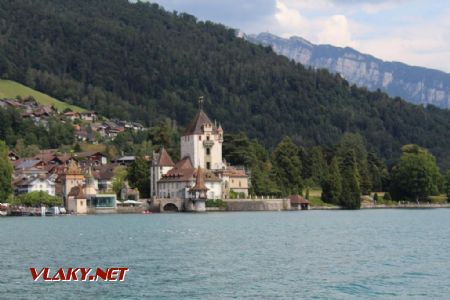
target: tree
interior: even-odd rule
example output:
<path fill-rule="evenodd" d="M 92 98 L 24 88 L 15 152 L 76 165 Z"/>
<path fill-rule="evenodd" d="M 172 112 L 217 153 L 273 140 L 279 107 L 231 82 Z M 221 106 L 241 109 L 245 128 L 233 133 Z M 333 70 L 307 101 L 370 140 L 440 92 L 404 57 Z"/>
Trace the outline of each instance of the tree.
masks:
<path fill-rule="evenodd" d="M 146 198 L 150 197 L 150 167 L 148 162 L 141 156 L 137 156 L 135 161 L 132 163 L 128 169 L 128 173 L 127 178 L 132 188 L 136 188 L 139 190 L 141 197 Z"/>
<path fill-rule="evenodd" d="M 322 195 L 321 197 L 324 202 L 335 204 L 339 204 L 342 191 L 342 180 L 341 176 L 337 157 L 333 157 L 329 168 L 329 172 L 321 184 L 322 188 Z"/>
<path fill-rule="evenodd" d="M 440 174 L 439 170 L 436 164 L 434 156 L 430 154 L 427 150 L 416 145 L 406 145 L 401 148 L 403 153 L 398 164 L 393 168 L 392 173 L 391 192 L 395 200 L 396 199 L 408 199 L 418 202 L 427 200 L 428 195 L 434 195 L 438 193 L 438 185 Z"/>
<path fill-rule="evenodd" d="M 112 188 L 118 197 L 120 193 L 122 188 L 125 186 L 125 181 L 127 177 L 127 170 L 125 166 L 119 166 L 114 169 L 113 174 L 114 174 L 112 182 Z"/>
<path fill-rule="evenodd" d="M 289 137 L 285 137 L 277 146 L 272 154 L 272 160 L 273 168 L 272 173 L 274 181 L 276 182 L 284 195 L 297 194 L 302 192 L 301 163 L 298 154 L 298 148 Z"/>
<path fill-rule="evenodd" d="M 447 196 L 447 201 L 450 202 L 450 170 L 448 170 L 445 176 L 445 192 Z"/>
<path fill-rule="evenodd" d="M 317 146 L 316 147 L 312 147 L 309 152 L 309 158 L 311 174 L 311 178 L 314 184 L 316 185 L 320 185 L 321 181 L 323 180 L 327 173 L 327 164 L 325 160 L 323 152 L 321 147 Z M 301 167 L 305 167 L 304 165 Z"/>
<path fill-rule="evenodd" d="M 372 183 L 371 178 L 368 167 L 368 155 L 363 137 L 359 134 L 351 133 L 346 133 L 342 138 L 338 147 L 337 152 L 338 157 L 342 159 L 349 151 L 353 151 L 358 172 L 358 178 L 362 194 L 366 195 L 370 194 L 372 187 Z"/>
<path fill-rule="evenodd" d="M 6 202 L 13 190 L 12 187 L 12 178 L 13 168 L 9 159 L 8 155 L 9 151 L 4 141 L 0 141 L 0 202 Z"/>
<path fill-rule="evenodd" d="M 22 194 L 17 197 L 13 199 L 11 204 L 15 205 L 34 206 L 40 206 L 42 205 L 51 207 L 52 206 L 62 206 L 63 202 L 61 198 L 49 195 L 47 192 L 41 191 L 34 191 L 28 193 Z"/>
<path fill-rule="evenodd" d="M 340 206 L 350 209 L 359 209 L 361 202 L 361 194 L 359 181 L 358 174 L 357 164 L 355 156 L 355 153 L 352 149 L 343 154 L 343 158 L 341 162 L 342 186 L 342 191 L 340 197 Z"/>
<path fill-rule="evenodd" d="M 74 147 L 74 152 L 81 152 L 82 150 L 82 149 L 79 143 L 76 143 Z"/>

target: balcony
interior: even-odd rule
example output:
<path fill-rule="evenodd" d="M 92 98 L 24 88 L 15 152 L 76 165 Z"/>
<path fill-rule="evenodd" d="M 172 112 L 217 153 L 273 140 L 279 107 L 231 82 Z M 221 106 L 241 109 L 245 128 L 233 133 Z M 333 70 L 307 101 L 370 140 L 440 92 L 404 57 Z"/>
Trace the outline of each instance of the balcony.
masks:
<path fill-rule="evenodd" d="M 209 148 L 210 148 L 214 145 L 214 141 L 210 140 L 204 140 L 203 143 L 204 147 Z"/>

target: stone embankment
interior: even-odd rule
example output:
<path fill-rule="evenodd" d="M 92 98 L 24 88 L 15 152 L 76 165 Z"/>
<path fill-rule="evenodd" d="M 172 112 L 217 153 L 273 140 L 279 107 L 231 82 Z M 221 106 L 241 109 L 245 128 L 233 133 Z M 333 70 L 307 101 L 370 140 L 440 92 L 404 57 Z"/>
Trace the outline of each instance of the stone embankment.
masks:
<path fill-rule="evenodd" d="M 289 199 L 232 199 L 223 201 L 226 203 L 226 208 L 221 208 L 211 207 L 207 208 L 207 211 L 278 211 L 291 210 L 291 207 Z"/>

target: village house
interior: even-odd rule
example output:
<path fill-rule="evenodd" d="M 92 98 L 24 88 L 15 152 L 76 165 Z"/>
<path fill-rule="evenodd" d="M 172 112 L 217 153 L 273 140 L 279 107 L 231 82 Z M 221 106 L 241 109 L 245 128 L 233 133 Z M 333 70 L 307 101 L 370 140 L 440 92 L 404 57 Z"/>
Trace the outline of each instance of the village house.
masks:
<path fill-rule="evenodd" d="M 9 151 L 8 156 L 9 160 L 13 162 L 19 160 L 20 157 L 14 152 L 13 151 Z"/>
<path fill-rule="evenodd" d="M 80 116 L 82 120 L 90 122 L 95 122 L 98 118 L 98 116 L 96 112 L 94 111 L 85 111 L 80 113 Z"/>
<path fill-rule="evenodd" d="M 35 191 L 40 191 L 47 192 L 50 196 L 55 196 L 55 185 L 56 185 L 54 181 L 48 179 L 47 175 L 40 175 L 34 177 L 28 178 L 26 177 L 14 182 L 15 192 L 16 195 L 27 193 Z"/>
<path fill-rule="evenodd" d="M 245 168 L 239 167 L 227 166 L 224 170 L 216 172 L 222 178 L 224 185 L 224 189 L 223 198 L 226 199 L 230 197 L 230 193 L 233 192 L 237 194 L 237 196 L 244 196 L 244 198 L 248 197 L 249 182 L 248 177 L 246 173 Z"/>
<path fill-rule="evenodd" d="M 72 121 L 72 122 L 76 120 L 81 119 L 81 116 L 79 112 L 76 112 L 71 111 L 63 113 L 63 116 Z"/>

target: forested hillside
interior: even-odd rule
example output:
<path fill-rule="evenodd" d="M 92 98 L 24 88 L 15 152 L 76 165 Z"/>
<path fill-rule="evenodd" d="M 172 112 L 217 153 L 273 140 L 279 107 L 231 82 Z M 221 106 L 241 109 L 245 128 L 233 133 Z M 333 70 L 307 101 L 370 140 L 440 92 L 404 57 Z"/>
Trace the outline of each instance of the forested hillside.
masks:
<path fill-rule="evenodd" d="M 409 104 L 400 99 L 391 99 L 382 92 L 372 92 L 351 86 L 344 80 L 323 70 L 313 71 L 276 54 L 270 49 L 255 45 L 235 36 L 235 30 L 209 22 L 198 22 L 194 16 L 168 13 L 154 4 L 131 4 L 124 0 L 64 0 L 27 0 L 20 1 L 0 0 L 0 77 L 17 81 L 62 100 L 90 109 L 94 109 L 105 116 L 144 121 L 150 126 L 166 116 L 185 126 L 197 109 L 197 99 L 201 94 L 206 98 L 205 109 L 212 118 L 220 121 L 227 132 L 243 131 L 270 147 L 279 142 L 283 135 L 289 135 L 298 145 L 309 146 L 320 144 L 326 146 L 335 145 L 344 132 L 360 132 L 365 139 L 370 150 L 376 152 L 389 161 L 399 156 L 401 145 L 413 143 L 426 147 L 438 157 L 438 162 L 448 168 L 450 159 L 450 112 L 431 107 L 425 108 Z"/>

